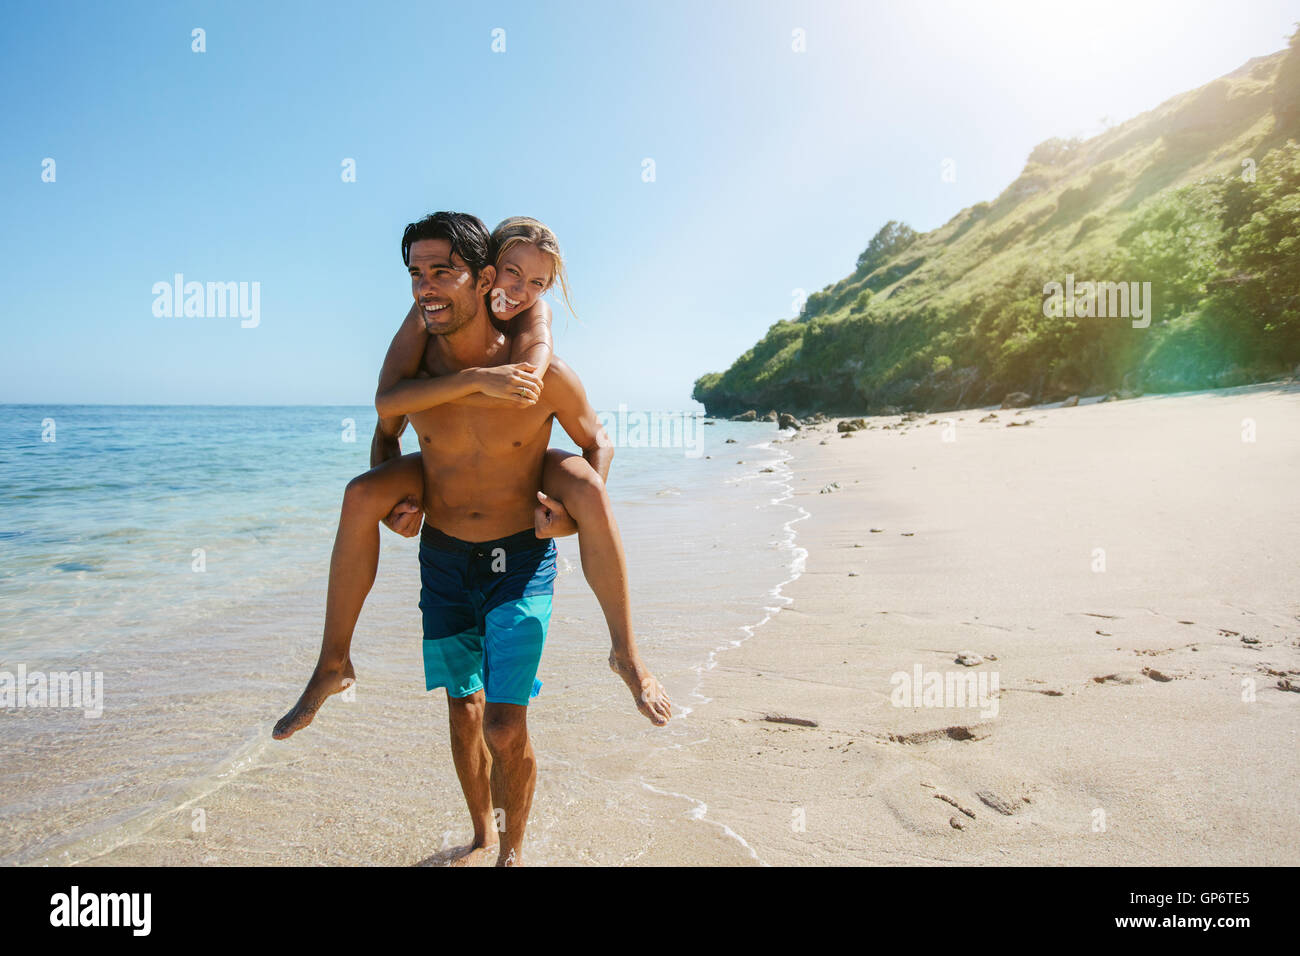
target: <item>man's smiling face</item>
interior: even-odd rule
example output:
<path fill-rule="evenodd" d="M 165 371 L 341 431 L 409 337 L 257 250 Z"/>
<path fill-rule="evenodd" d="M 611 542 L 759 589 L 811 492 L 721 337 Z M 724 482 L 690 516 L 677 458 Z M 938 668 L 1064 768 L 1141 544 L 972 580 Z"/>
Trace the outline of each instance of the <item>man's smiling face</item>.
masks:
<path fill-rule="evenodd" d="M 482 304 L 483 296 L 495 277 L 495 270 L 490 266 L 483 268 L 476 282 L 461 256 L 451 253 L 451 241 L 444 239 L 427 239 L 411 244 L 408 269 L 411 279 L 413 296 L 420 310 L 426 330 L 430 335 L 446 335 L 456 332 L 472 321 Z"/>

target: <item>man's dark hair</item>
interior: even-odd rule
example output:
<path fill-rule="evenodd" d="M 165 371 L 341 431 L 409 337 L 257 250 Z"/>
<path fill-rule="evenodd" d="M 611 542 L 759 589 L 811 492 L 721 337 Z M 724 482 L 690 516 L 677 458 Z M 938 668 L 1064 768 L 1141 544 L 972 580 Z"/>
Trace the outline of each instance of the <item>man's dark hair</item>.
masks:
<path fill-rule="evenodd" d="M 410 247 L 419 240 L 444 239 L 450 241 L 451 253 L 460 257 L 466 264 L 475 281 L 484 267 L 490 264 L 490 234 L 483 222 L 470 214 L 443 211 L 428 215 L 417 222 L 408 224 L 403 234 L 401 251 L 404 264 L 409 266 Z"/>

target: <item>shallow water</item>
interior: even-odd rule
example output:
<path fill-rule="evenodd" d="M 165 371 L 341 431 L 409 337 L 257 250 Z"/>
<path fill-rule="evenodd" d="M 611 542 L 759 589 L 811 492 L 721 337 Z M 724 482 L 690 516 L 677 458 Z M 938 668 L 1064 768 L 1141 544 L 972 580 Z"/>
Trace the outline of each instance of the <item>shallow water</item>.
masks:
<path fill-rule="evenodd" d="M 0 428 L 0 672 L 102 674 L 102 715 L 86 716 L 86 707 L 36 706 L 5 709 L 0 790 L 0 863 L 150 862 L 245 863 L 421 862 L 465 838 L 464 811 L 446 745 L 445 700 L 422 690 L 416 543 L 385 532 L 379 579 L 358 627 L 353 653 L 359 679 L 356 703 L 328 702 L 314 725 L 285 744 L 270 740 L 270 728 L 301 691 L 318 647 L 329 552 L 344 483 L 368 464 L 369 408 L 71 407 L 5 406 Z M 625 447 L 638 436 L 622 433 L 608 483 L 628 553 L 634 615 L 643 654 L 668 687 L 679 719 L 658 730 L 635 713 L 630 695 L 604 665 L 609 643 L 597 605 L 581 577 L 576 538 L 562 539 L 553 621 L 541 670 L 544 689 L 529 711 L 540 775 L 527 846 L 532 862 L 626 862 L 664 859 L 666 841 L 693 842 L 703 861 L 753 862 L 752 852 L 689 795 L 646 783 L 637 771 L 655 748 L 691 746 L 700 674 L 782 604 L 778 588 L 800 569 L 785 478 L 774 425 L 721 422 L 699 429 L 700 449 Z M 349 820 L 346 837 L 321 830 L 320 819 Z M 346 420 L 356 423 L 356 441 L 347 441 Z"/>

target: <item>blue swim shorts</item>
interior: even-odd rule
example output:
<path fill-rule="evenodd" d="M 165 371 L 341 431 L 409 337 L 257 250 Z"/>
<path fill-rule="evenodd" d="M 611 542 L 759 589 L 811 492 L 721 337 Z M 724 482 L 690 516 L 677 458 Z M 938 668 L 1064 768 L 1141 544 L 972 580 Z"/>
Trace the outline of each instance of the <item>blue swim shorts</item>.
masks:
<path fill-rule="evenodd" d="M 422 528 L 419 555 L 421 574 L 420 608 L 423 620 L 423 656 L 427 691 L 444 686 L 452 697 L 465 697 L 485 688 L 487 701 L 527 706 L 543 685 L 536 679 L 551 614 L 557 550 L 553 539 L 538 539 L 531 529 L 492 541 L 468 542 L 446 535 L 426 522 Z"/>

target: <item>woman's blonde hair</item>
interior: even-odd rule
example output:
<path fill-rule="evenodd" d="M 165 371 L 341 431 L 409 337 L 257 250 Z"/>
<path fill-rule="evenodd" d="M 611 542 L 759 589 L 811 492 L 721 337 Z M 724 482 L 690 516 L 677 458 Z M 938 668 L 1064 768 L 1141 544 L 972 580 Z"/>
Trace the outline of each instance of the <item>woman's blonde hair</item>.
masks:
<path fill-rule="evenodd" d="M 491 261 L 497 265 L 509 249 L 520 243 L 530 243 L 551 258 L 552 274 L 548 289 L 558 280 L 564 302 L 570 313 L 576 318 L 576 312 L 572 306 L 564 263 L 556 236 L 546 225 L 530 217 L 517 216 L 505 219 L 495 228 L 491 236 Z"/>

